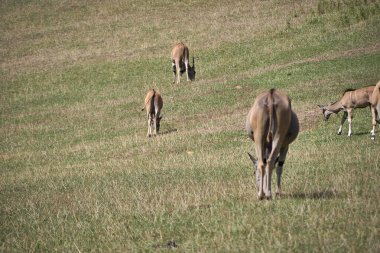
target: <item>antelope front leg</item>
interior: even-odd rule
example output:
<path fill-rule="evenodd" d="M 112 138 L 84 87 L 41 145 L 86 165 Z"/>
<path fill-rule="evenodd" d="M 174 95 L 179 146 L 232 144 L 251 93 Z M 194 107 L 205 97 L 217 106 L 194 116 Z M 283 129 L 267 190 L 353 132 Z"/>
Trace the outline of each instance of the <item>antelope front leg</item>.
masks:
<path fill-rule="evenodd" d="M 267 199 L 271 199 L 272 196 L 271 191 L 271 181 L 272 171 L 273 165 L 274 165 L 272 161 L 268 161 L 265 168 L 265 180 L 266 188 L 265 186 L 266 191 L 265 192 L 265 196 Z"/>
<path fill-rule="evenodd" d="M 172 62 L 173 74 L 173 85 L 176 81 L 176 64 Z"/>
<path fill-rule="evenodd" d="M 276 195 L 281 195 L 281 178 L 283 170 L 283 163 L 284 162 L 279 162 L 279 165 L 278 165 L 276 169 L 277 179 L 277 188 Z M 281 166 L 280 164 L 281 163 Z"/>
<path fill-rule="evenodd" d="M 283 170 L 283 166 L 285 161 L 289 146 L 286 146 L 280 150 L 280 154 L 278 164 L 276 169 L 277 179 L 277 188 L 276 195 L 280 195 L 281 193 L 281 178 Z"/>
<path fill-rule="evenodd" d="M 347 118 L 347 111 L 344 111 L 341 121 L 341 124 L 338 130 L 338 133 L 336 134 L 341 135 L 342 131 L 343 124 L 344 124 Z"/>
<path fill-rule="evenodd" d="M 267 189 L 266 180 L 266 174 L 264 174 L 264 179 L 263 179 L 261 180 L 258 170 L 256 170 L 256 185 L 258 192 L 260 187 L 260 182 L 263 180 L 263 192 Z"/>
<path fill-rule="evenodd" d="M 179 84 L 180 82 L 180 65 L 176 63 L 176 74 L 177 78 L 176 83 Z"/>
<path fill-rule="evenodd" d="M 185 66 L 187 78 L 187 81 L 190 81 L 189 77 L 188 68 L 188 64 L 189 66 L 188 61 L 185 61 Z"/>
<path fill-rule="evenodd" d="M 349 127 L 348 136 L 351 137 L 352 133 L 352 109 L 348 109 L 347 111 L 348 115 L 348 119 Z"/>
<path fill-rule="evenodd" d="M 375 108 L 371 106 L 372 120 L 372 129 L 370 133 L 371 133 L 371 140 L 373 141 L 375 140 L 375 136 L 376 122 L 376 112 Z"/>

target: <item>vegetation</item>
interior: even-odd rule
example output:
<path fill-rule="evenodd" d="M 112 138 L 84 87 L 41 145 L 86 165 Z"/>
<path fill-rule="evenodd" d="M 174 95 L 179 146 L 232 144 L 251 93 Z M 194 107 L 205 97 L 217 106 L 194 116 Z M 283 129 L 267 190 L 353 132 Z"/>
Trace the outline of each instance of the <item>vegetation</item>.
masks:
<path fill-rule="evenodd" d="M 0 137 L 0 251 L 5 252 L 120 252 L 163 251 L 169 248 L 187 252 L 380 252 L 379 226 L 380 138 L 377 130 L 375 143 L 370 142 L 371 117 L 369 109 L 355 110 L 353 122 L 353 137 L 347 137 L 347 125 L 342 136 L 336 135 L 341 115 L 333 116 L 325 123 L 317 105 L 337 100 L 345 89 L 373 85 L 380 79 L 380 2 L 371 0 L 241 1 L 209 0 L 109 1 L 5 0 L 0 3 L 1 58 Z M 284 195 L 271 201 L 258 201 L 253 170 L 246 151 L 253 152 L 253 143 L 248 139 L 244 129 L 245 118 L 257 94 L 272 87 L 284 90 L 292 99 L 292 104 L 300 119 L 301 132 L 297 140 L 292 144 L 284 167 L 283 186 Z M 180 85 L 173 85 L 169 51 L 176 41 L 184 41 L 190 47 L 190 56 L 195 56 L 197 75 L 195 83 L 183 81 Z M 161 91 L 164 101 L 161 135 L 154 138 L 146 138 L 147 122 L 145 112 L 141 112 L 146 91 L 153 86 Z"/>

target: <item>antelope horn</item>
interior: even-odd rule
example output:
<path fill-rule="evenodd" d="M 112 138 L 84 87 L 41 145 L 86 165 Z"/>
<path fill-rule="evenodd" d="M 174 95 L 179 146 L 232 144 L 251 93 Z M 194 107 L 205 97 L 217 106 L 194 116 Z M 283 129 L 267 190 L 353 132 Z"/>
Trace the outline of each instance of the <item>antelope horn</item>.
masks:
<path fill-rule="evenodd" d="M 252 162 L 255 163 L 257 162 L 257 159 L 253 157 L 255 156 L 251 155 L 248 151 L 247 153 Z"/>

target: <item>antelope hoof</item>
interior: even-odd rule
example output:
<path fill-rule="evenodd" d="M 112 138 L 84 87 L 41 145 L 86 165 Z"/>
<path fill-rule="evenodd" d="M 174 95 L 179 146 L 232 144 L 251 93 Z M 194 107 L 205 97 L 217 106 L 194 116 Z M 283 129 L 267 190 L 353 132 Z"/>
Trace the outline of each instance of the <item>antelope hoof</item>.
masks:
<path fill-rule="evenodd" d="M 264 198 L 264 194 L 262 193 L 258 193 L 258 198 L 259 200 L 263 200 Z"/>
<path fill-rule="evenodd" d="M 146 134 L 148 135 L 146 136 L 150 138 L 151 136 L 151 134 Z"/>
<path fill-rule="evenodd" d="M 338 133 L 336 134 L 341 135 L 342 133 L 342 131 L 338 131 Z"/>

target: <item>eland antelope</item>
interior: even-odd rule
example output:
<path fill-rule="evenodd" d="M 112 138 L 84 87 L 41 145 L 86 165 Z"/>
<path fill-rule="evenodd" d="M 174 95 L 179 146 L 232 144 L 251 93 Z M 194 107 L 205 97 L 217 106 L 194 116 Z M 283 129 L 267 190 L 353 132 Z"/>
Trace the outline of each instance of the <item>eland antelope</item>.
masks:
<path fill-rule="evenodd" d="M 372 117 L 372 122 L 371 139 L 373 140 L 375 139 L 375 135 L 376 121 L 380 126 L 380 84 L 380 80 L 376 85 L 371 96 L 371 103 L 372 109 L 371 107 Z"/>
<path fill-rule="evenodd" d="M 251 155 L 249 155 L 256 169 L 256 173 L 258 192 L 258 198 L 263 200 L 264 196 L 269 199 L 271 198 L 271 181 L 272 171 L 278 161 L 276 170 L 277 178 L 277 194 L 281 194 L 281 177 L 284 164 L 290 143 L 294 141 L 298 135 L 299 131 L 299 122 L 297 116 L 291 107 L 291 102 L 287 95 L 275 89 L 271 89 L 270 91 L 260 94 L 255 101 L 247 116 L 246 123 L 246 130 L 249 136 L 255 143 L 255 147 L 257 160 Z"/>
<path fill-rule="evenodd" d="M 322 105 L 318 105 L 322 111 L 325 121 L 327 121 L 332 113 L 337 113 L 343 110 L 344 112 L 342 117 L 340 126 L 338 130 L 338 135 L 342 134 L 342 129 L 343 125 L 347 118 L 348 118 L 349 127 L 348 136 L 352 136 L 352 124 L 353 110 L 357 108 L 363 108 L 367 107 L 371 105 L 370 98 L 373 92 L 375 86 L 370 86 L 357 89 L 349 89 L 345 90 L 340 100 L 336 102 L 326 106 Z"/>
<path fill-rule="evenodd" d="M 187 46 L 183 43 L 179 41 L 173 48 L 171 52 L 171 58 L 174 77 L 173 82 L 179 84 L 180 82 L 180 77 L 184 71 L 185 72 L 186 72 L 187 77 L 187 81 L 191 80 L 191 81 L 195 80 L 195 73 L 196 75 L 195 69 L 194 56 L 192 59 L 193 63 L 192 61 L 193 66 L 190 66 L 189 61 L 189 50 Z"/>
<path fill-rule="evenodd" d="M 148 119 L 148 128 L 147 137 L 151 137 L 152 135 L 152 127 L 154 128 L 153 133 L 154 135 L 158 134 L 160 127 L 160 122 L 162 118 L 162 116 L 160 116 L 161 110 L 163 106 L 163 101 L 162 97 L 159 92 L 153 89 L 152 89 L 147 92 L 145 99 L 145 107 Z"/>

